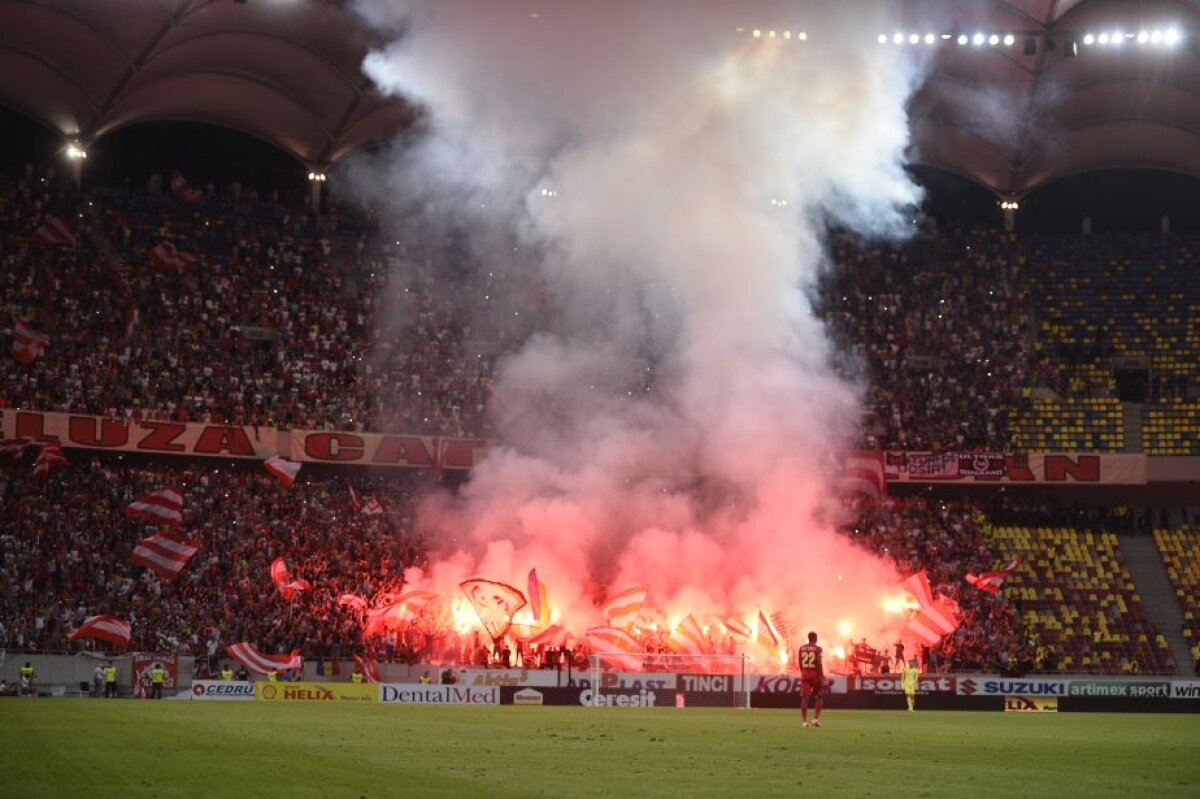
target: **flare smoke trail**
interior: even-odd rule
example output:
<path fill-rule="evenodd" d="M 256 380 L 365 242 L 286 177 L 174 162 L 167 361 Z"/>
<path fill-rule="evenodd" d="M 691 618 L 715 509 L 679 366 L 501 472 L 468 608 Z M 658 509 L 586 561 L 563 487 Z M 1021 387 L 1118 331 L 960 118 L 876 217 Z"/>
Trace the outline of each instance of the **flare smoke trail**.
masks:
<path fill-rule="evenodd" d="M 855 634 L 897 629 L 879 605 L 898 578 L 889 565 L 856 549 L 833 530 L 832 480 L 859 421 L 858 389 L 832 374 L 830 346 L 806 296 L 823 264 L 822 231 L 829 220 L 872 234 L 900 234 L 918 192 L 901 167 L 909 135 L 904 107 L 915 78 L 900 49 L 876 46 L 873 31 L 887 29 L 883 2 L 726 3 L 560 0 L 537 9 L 489 0 L 362 0 L 359 11 L 395 41 L 367 57 L 366 70 L 379 86 L 423 107 L 426 130 L 392 172 L 407 181 L 395 204 L 451 199 L 508 218 L 554 303 L 553 319 L 499 366 L 493 412 L 504 445 L 477 469 L 456 504 L 440 509 L 436 523 L 462 545 L 413 580 L 451 597 L 459 580 L 476 575 L 518 583 L 533 565 L 543 577 L 558 617 L 576 633 L 601 621 L 594 605 L 604 592 L 644 583 L 668 624 L 691 612 L 704 622 L 783 609 L 801 626 L 834 637 L 838 620 L 853 620 Z M 512 254 L 479 253 L 488 268 L 516 269 Z"/>

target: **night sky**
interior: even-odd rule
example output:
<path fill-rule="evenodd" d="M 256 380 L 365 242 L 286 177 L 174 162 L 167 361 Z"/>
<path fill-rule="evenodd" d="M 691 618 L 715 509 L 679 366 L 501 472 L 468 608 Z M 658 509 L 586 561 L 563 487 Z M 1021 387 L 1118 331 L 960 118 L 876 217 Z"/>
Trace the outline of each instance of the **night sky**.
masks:
<path fill-rule="evenodd" d="M 179 168 L 195 186 L 213 182 L 220 187 L 237 180 L 267 196 L 277 191 L 283 199 L 299 205 L 307 193 L 306 169 L 290 156 L 258 138 L 219 126 L 187 122 L 146 123 L 114 132 L 93 145 L 85 169 L 85 183 L 144 186 L 147 178 L 156 173 L 166 176 Z M 1124 169 L 1078 174 L 1044 186 L 1023 199 L 1018 216 L 1019 232 L 1078 233 L 1083 216 L 1092 216 L 1094 232 L 1158 232 L 1162 214 L 1170 214 L 1174 232 L 1200 233 L 1200 180 L 1175 173 L 1147 170 Z M 917 166 L 912 173 L 927 192 L 923 213 L 936 219 L 942 229 L 998 224 L 1001 218 L 995 195 L 975 183 L 951 173 Z M 0 151 L 0 172 L 12 175 L 29 162 L 40 168 L 63 162 L 59 150 L 63 143 L 55 133 L 19 113 L 0 107 L 0 137 L 6 144 Z M 336 170 L 328 187 L 336 192 Z"/>

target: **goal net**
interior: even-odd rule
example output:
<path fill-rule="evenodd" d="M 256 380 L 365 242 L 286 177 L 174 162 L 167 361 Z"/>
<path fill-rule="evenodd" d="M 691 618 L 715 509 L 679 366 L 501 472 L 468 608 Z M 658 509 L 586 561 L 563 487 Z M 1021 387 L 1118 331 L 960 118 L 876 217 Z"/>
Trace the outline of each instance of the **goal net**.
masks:
<path fill-rule="evenodd" d="M 750 708 L 750 681 L 747 658 L 742 655 L 694 655 L 609 652 L 592 654 L 589 658 L 589 682 L 585 689 L 589 694 L 580 698 L 582 704 L 597 707 L 716 707 Z"/>

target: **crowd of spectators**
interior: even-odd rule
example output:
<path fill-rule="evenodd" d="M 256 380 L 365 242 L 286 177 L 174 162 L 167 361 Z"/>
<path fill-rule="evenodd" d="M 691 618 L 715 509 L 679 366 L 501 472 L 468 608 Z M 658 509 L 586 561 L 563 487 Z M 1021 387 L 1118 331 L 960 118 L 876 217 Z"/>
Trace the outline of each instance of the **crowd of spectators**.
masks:
<path fill-rule="evenodd" d="M 352 593 L 369 600 L 402 590 L 404 568 L 424 564 L 426 548 L 414 524 L 415 503 L 425 475 L 400 471 L 391 478 L 334 477 L 300 480 L 287 490 L 259 468 L 141 465 L 72 454 L 73 463 L 42 481 L 31 477 L 28 462 L 0 468 L 0 649 L 59 652 L 70 648 L 66 635 L 90 615 L 109 614 L 132 621 L 132 649 L 208 655 L 219 645 L 248 641 L 268 652 L 301 649 L 306 655 L 345 655 L 363 649 L 361 614 L 337 602 L 342 593 Z M 175 579 L 168 581 L 129 560 L 136 544 L 156 531 L 153 525 L 124 516 L 126 507 L 149 492 L 174 487 L 184 498 L 183 534 L 199 543 L 199 549 Z M 308 579 L 313 589 L 289 602 L 272 584 L 269 565 L 282 556 L 293 577 Z M 360 503 L 371 497 L 379 500 L 385 512 L 370 516 L 352 507 L 351 486 Z"/>

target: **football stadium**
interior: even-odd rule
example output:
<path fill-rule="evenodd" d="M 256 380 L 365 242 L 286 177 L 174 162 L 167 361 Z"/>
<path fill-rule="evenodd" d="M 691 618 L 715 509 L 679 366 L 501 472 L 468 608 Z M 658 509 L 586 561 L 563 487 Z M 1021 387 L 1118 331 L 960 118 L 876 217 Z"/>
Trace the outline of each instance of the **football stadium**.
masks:
<path fill-rule="evenodd" d="M 1172 0 L 0 0 L 0 768 L 0 796 L 644 797 L 893 796 L 1200 796 L 1200 2 Z"/>

